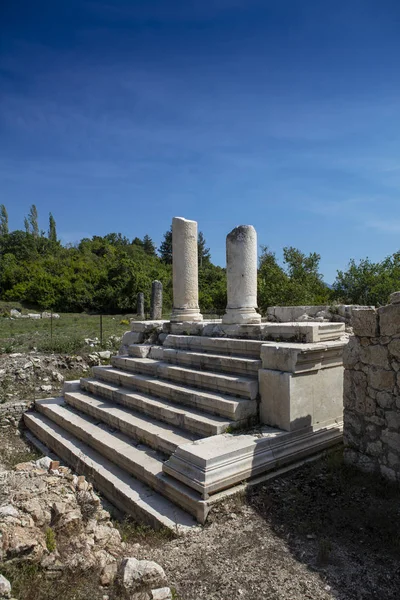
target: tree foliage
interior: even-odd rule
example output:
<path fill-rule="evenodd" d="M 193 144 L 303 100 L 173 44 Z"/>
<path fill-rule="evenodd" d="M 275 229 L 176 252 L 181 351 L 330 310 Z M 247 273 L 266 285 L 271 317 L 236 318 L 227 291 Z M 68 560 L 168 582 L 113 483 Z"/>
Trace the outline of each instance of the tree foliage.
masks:
<path fill-rule="evenodd" d="M 279 264 L 274 253 L 267 247 L 263 246 L 259 261 L 258 284 L 258 303 L 262 313 L 265 313 L 268 307 L 278 305 L 284 306 L 291 305 L 324 304 L 329 302 L 331 294 L 329 288 L 323 281 L 319 269 L 320 255 L 313 253 L 306 255 L 296 248 L 286 246 L 283 250 L 283 267 Z"/>
<path fill-rule="evenodd" d="M 48 236 L 49 240 L 53 242 L 57 242 L 56 223 L 54 218 L 51 212 L 49 214 L 49 227 Z"/>
<path fill-rule="evenodd" d="M 163 263 L 168 264 L 172 264 L 172 225 L 169 230 L 165 232 L 164 237 L 159 249 L 160 257 Z"/>
<path fill-rule="evenodd" d="M 28 220 L 30 227 L 30 231 L 35 238 L 39 237 L 38 213 L 37 210 L 36 205 L 32 204 L 28 215 Z"/>
<path fill-rule="evenodd" d="M 390 293 L 400 290 L 400 252 L 397 252 L 392 255 L 379 262 L 374 263 L 367 258 L 360 260 L 357 264 L 355 260 L 350 260 L 348 267 L 346 271 L 338 271 L 333 287 L 335 300 L 350 304 L 373 305 L 377 306 L 386 304 Z"/>
<path fill-rule="evenodd" d="M 4 204 L 0 204 L 0 235 L 6 235 L 9 233 L 8 218 L 8 214 L 6 208 Z"/>

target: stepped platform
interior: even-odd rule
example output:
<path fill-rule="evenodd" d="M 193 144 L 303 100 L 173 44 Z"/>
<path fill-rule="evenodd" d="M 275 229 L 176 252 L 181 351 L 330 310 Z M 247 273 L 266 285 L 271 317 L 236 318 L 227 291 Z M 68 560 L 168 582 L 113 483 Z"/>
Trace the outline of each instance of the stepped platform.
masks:
<path fill-rule="evenodd" d="M 290 414 L 277 423 L 260 423 L 260 405 L 267 403 L 269 393 L 275 408 L 270 412 L 272 421 L 276 411 L 276 382 L 266 383 L 266 373 L 281 373 L 286 379 L 303 377 L 316 369 L 317 360 L 328 369 L 340 368 L 341 342 L 297 344 L 293 351 L 291 343 L 281 344 L 248 337 L 251 327 L 263 328 L 265 324 L 257 326 L 240 326 L 243 337 L 214 336 L 204 335 L 204 330 L 210 323 L 166 324 L 162 322 L 132 323 L 132 331 L 125 335 L 121 354 L 112 357 L 110 366 L 93 367 L 91 377 L 65 383 L 62 397 L 35 401 L 35 409 L 25 414 L 25 423 L 32 435 L 74 468 L 87 475 L 104 495 L 122 510 L 155 527 L 164 526 L 182 531 L 206 520 L 213 498 L 222 497 L 226 491 L 286 464 L 294 463 L 341 441 L 341 419 L 326 418 L 322 427 L 309 420 L 293 427 Z M 336 339 L 342 328 L 322 327 L 331 324 L 319 323 L 313 328 L 306 322 L 301 330 L 315 337 L 331 334 Z M 297 324 L 292 324 L 292 337 L 297 335 Z M 324 393 L 323 380 L 319 383 L 318 394 Z M 145 339 L 148 332 L 152 337 L 152 343 Z M 213 322 L 212 327 L 220 327 L 220 323 Z M 175 333 L 164 331 L 173 328 Z"/>

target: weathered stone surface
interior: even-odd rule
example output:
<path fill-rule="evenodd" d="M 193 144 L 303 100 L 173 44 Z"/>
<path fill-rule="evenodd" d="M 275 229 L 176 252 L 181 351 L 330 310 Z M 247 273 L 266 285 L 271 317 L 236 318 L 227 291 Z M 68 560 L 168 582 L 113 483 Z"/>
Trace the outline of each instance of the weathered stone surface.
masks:
<path fill-rule="evenodd" d="M 168 587 L 162 587 L 164 588 L 153 589 L 151 592 L 151 599 L 154 600 L 172 600 L 172 592 L 170 588 Z"/>
<path fill-rule="evenodd" d="M 151 301 L 150 315 L 150 319 L 155 320 L 160 320 L 162 317 L 163 292 L 163 287 L 161 282 L 157 280 L 152 282 Z"/>
<path fill-rule="evenodd" d="M 396 411 L 392 410 L 394 411 L 386 411 L 385 415 L 388 428 L 393 429 L 397 431 L 400 431 L 400 411 Z"/>
<path fill-rule="evenodd" d="M 2 575 L 0 573 L 0 598 L 10 598 L 11 596 L 11 585 L 9 581 Z"/>
<path fill-rule="evenodd" d="M 257 235 L 253 226 L 249 225 L 243 225 L 236 228 L 229 233 L 226 240 L 227 274 L 227 309 L 222 321 L 226 324 L 261 323 L 261 316 L 256 312 L 257 304 Z"/>
<path fill-rule="evenodd" d="M 372 366 L 368 373 L 368 384 L 373 388 L 380 391 L 391 391 L 395 384 L 395 374 L 391 371 L 386 370 L 382 369 L 377 369 Z"/>
<path fill-rule="evenodd" d="M 389 300 L 390 304 L 399 304 L 400 302 L 400 291 L 392 293 L 389 297 Z"/>
<path fill-rule="evenodd" d="M 142 560 L 138 560 L 135 558 L 124 558 L 121 562 L 119 570 L 119 576 L 122 585 L 127 592 L 136 592 L 142 585 L 152 589 L 165 586 L 166 582 L 166 578 L 165 573 L 161 566 L 152 561 Z"/>
<path fill-rule="evenodd" d="M 352 323 L 354 334 L 357 336 L 373 337 L 379 334 L 378 322 L 378 318 L 376 310 L 372 308 L 355 308 L 352 312 Z"/>
<path fill-rule="evenodd" d="M 188 220 L 180 217 L 174 217 L 172 224 L 173 268 L 173 309 L 170 322 L 198 321 L 202 321 L 202 315 L 200 314 L 198 302 L 198 237 L 197 222 Z"/>
<path fill-rule="evenodd" d="M 369 345 L 369 346 L 362 348 L 360 352 L 360 361 L 366 364 L 371 365 L 384 369 L 389 370 L 390 366 L 388 356 L 388 351 L 386 346 L 374 345 Z"/>
<path fill-rule="evenodd" d="M 139 318 L 144 320 L 145 318 L 144 298 L 144 294 L 140 291 L 137 296 L 137 314 Z"/>
<path fill-rule="evenodd" d="M 391 341 L 388 345 L 389 354 L 398 359 L 400 358 L 400 338 L 396 338 Z"/>
<path fill-rule="evenodd" d="M 394 304 L 385 306 L 378 309 L 379 320 L 379 324 L 381 335 L 386 336 L 393 336 L 400 333 L 400 304 Z"/>
<path fill-rule="evenodd" d="M 343 353 L 343 366 L 346 368 L 351 369 L 360 361 L 361 347 L 359 338 L 355 336 L 350 338 L 348 343 L 345 347 Z"/>

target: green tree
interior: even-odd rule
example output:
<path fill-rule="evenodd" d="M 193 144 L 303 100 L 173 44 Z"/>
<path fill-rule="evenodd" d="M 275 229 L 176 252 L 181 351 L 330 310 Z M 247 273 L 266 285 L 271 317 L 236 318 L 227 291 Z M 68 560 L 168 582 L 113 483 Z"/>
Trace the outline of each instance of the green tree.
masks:
<path fill-rule="evenodd" d="M 156 256 L 156 248 L 152 240 L 149 235 L 146 234 L 143 239 L 143 246 L 145 253 L 152 256 Z"/>
<path fill-rule="evenodd" d="M 4 204 L 0 204 L 0 235 L 6 235 L 9 233 L 8 218 L 8 214 L 6 208 Z"/>
<path fill-rule="evenodd" d="M 24 226 L 26 234 L 29 234 L 30 232 L 30 227 L 29 222 L 27 217 L 25 217 L 24 220 Z"/>
<path fill-rule="evenodd" d="M 169 230 L 164 234 L 164 238 L 161 244 L 159 249 L 160 255 L 161 260 L 166 264 L 172 264 L 172 225 Z"/>
<path fill-rule="evenodd" d="M 49 240 L 53 242 L 57 242 L 56 223 L 54 218 L 51 212 L 49 214 L 49 227 L 48 236 Z"/>
<path fill-rule="evenodd" d="M 373 305 L 377 306 L 386 304 L 391 293 L 400 289 L 400 252 L 397 252 L 392 255 L 379 262 L 373 262 L 368 258 L 362 259 L 358 263 L 353 259 L 350 260 L 348 267 L 346 271 L 338 271 L 333 287 L 335 300 L 350 304 Z"/>
<path fill-rule="evenodd" d="M 199 267 L 201 268 L 205 265 L 210 263 L 211 259 L 210 250 L 206 246 L 206 241 L 204 236 L 202 232 L 200 231 L 199 230 L 198 237 L 198 257 Z"/>
<path fill-rule="evenodd" d="M 28 219 L 30 226 L 30 230 L 34 237 L 37 238 L 39 237 L 38 214 L 37 210 L 36 205 L 32 204 L 28 215 Z"/>

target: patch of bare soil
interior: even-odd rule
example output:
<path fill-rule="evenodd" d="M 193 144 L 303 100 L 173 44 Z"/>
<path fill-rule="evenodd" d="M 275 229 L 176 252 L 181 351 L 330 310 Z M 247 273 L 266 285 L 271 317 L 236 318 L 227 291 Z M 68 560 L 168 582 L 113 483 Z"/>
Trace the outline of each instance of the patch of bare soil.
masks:
<path fill-rule="evenodd" d="M 185 538 L 176 539 L 156 547 L 144 546 L 140 549 L 141 557 L 154 559 L 163 566 L 170 582 L 177 590 L 178 598 L 185 600 L 298 600 L 302 599 L 323 600 L 398 600 L 400 595 L 400 490 L 385 481 L 359 473 L 344 465 L 340 451 L 329 455 L 325 459 L 305 465 L 290 474 L 252 489 L 247 495 L 233 498 L 214 508 L 205 528 Z"/>

